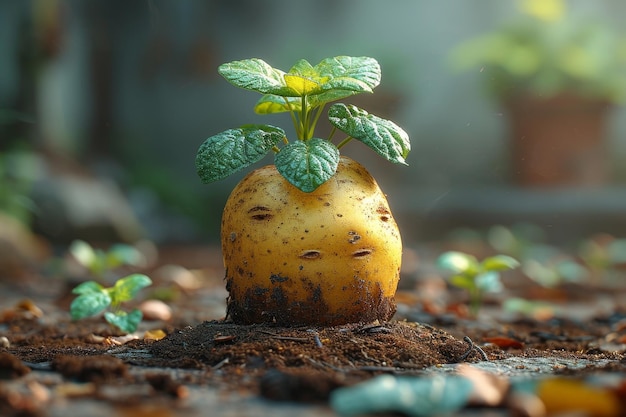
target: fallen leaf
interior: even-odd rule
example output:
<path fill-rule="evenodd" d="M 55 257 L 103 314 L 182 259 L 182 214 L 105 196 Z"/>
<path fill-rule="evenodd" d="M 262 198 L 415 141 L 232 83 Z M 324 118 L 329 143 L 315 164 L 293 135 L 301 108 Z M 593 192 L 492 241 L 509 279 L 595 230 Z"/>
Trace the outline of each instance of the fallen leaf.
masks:
<path fill-rule="evenodd" d="M 159 329 L 153 329 L 155 330 L 150 330 L 145 332 L 144 335 L 144 339 L 147 340 L 159 340 L 163 339 L 167 335 L 163 330 Z"/>
<path fill-rule="evenodd" d="M 503 349 L 524 349 L 524 344 L 517 340 L 511 338 L 500 336 L 495 336 L 493 337 L 485 337 L 482 339 L 486 342 L 491 343 Z"/>
<path fill-rule="evenodd" d="M 546 408 L 548 414 L 555 414 L 575 412 L 580 412 L 586 415 L 594 417 L 611 417 L 620 415 L 620 405 L 618 399 L 615 394 L 607 389 L 592 386 L 584 381 L 580 380 L 561 378 L 552 378 L 539 382 L 537 389 L 537 395 L 543 402 Z"/>

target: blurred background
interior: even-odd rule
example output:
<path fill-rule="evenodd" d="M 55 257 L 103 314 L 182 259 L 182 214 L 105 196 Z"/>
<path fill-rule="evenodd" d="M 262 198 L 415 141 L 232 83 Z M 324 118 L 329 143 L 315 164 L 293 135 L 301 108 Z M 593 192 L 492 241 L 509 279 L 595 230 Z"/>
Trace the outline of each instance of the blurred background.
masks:
<path fill-rule="evenodd" d="M 375 176 L 386 193 L 407 244 L 439 239 L 460 228 L 483 228 L 498 224 L 534 223 L 546 232 L 548 239 L 561 243 L 599 232 L 626 235 L 626 112 L 622 100 L 626 94 L 626 49 L 624 45 L 626 5 L 622 0 L 573 1 L 423 0 L 299 0 L 166 1 L 162 0 L 0 0 L 0 211 L 55 242 L 68 242 L 76 238 L 132 242 L 145 238 L 157 243 L 218 243 L 221 211 L 231 189 L 249 170 L 210 185 L 202 185 L 195 171 L 195 151 L 208 136 L 247 123 L 267 123 L 291 128 L 291 121 L 281 115 L 259 116 L 251 111 L 259 96 L 233 87 L 217 74 L 218 64 L 256 56 L 285 71 L 300 57 L 315 65 L 325 57 L 344 55 L 376 57 L 383 70 L 382 83 L 371 96 L 355 96 L 351 102 L 379 116 L 392 119 L 409 133 L 413 147 L 406 167 L 392 165 L 353 142 L 341 151 L 361 161 Z"/>

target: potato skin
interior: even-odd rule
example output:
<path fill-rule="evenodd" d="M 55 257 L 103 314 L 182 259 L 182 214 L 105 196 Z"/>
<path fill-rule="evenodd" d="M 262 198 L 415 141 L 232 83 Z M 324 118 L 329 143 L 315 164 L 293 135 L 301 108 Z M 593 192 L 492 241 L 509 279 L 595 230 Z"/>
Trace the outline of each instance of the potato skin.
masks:
<path fill-rule="evenodd" d="M 400 234 L 385 197 L 373 177 L 357 162 L 342 156 L 336 174 L 312 193 L 304 193 L 286 181 L 272 164 L 253 171 L 240 182 L 231 193 L 223 211 L 221 239 L 226 275 L 226 285 L 229 292 L 227 314 L 236 324 L 275 323 L 279 325 L 333 325 L 391 319 L 396 309 L 394 298 L 400 274 L 402 247 Z"/>

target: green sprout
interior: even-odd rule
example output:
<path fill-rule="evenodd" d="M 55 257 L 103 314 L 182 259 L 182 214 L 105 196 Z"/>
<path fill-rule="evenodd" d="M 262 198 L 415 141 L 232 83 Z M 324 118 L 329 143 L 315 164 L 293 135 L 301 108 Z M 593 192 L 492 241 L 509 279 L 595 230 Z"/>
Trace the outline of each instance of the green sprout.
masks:
<path fill-rule="evenodd" d="M 353 105 L 341 103 L 329 104 L 362 93 L 371 93 L 381 80 L 381 68 L 375 59 L 368 57 L 337 56 L 325 59 L 314 66 L 304 59 L 299 60 L 286 72 L 271 66 L 263 60 L 255 58 L 225 63 L 218 68 L 218 73 L 234 86 L 263 94 L 253 109 L 258 114 L 289 113 L 297 138 L 291 142 L 282 128 L 269 125 L 244 125 L 238 128 L 227 130 L 208 138 L 199 148 L 196 159 L 196 167 L 199 175 L 204 183 L 210 183 L 224 178 L 261 160 L 270 152 L 274 152 L 274 163 L 279 173 L 289 182 L 303 192 L 311 193 L 335 174 L 340 157 L 340 149 L 353 139 L 359 141 L 392 163 L 406 165 L 405 159 L 411 150 L 408 134 L 393 122 L 374 115 Z M 316 125 L 328 104 L 327 118 L 333 127 L 328 138 L 315 137 Z M 336 143 L 331 140 L 335 134 L 341 132 L 346 135 Z"/>
<path fill-rule="evenodd" d="M 473 316 L 476 317 L 481 306 L 484 294 L 488 292 L 500 292 L 503 288 L 500 278 L 500 272 L 517 268 L 521 264 L 515 259 L 506 255 L 498 255 L 486 258 L 480 263 L 475 256 L 456 251 L 450 251 L 441 255 L 437 260 L 437 265 L 441 268 L 452 272 L 452 276 L 449 278 L 451 285 L 468 291 L 470 299 L 470 311 Z"/>
<path fill-rule="evenodd" d="M 152 284 L 150 278 L 142 274 L 133 274 L 126 277 L 119 279 L 112 287 L 106 288 L 94 281 L 88 281 L 81 284 L 74 288 L 72 293 L 79 295 L 71 302 L 70 310 L 72 319 L 76 320 L 94 316 L 111 307 L 111 311 L 105 311 L 104 316 L 105 320 L 126 333 L 131 333 L 136 330 L 143 317 L 141 311 L 137 309 L 127 312 L 121 309 L 121 304 L 132 300 L 141 289 Z"/>
<path fill-rule="evenodd" d="M 70 307 L 71 319 L 80 319 L 94 316 L 111 307 L 111 311 L 104 312 L 105 320 L 126 333 L 131 333 L 136 330 L 143 317 L 141 312 L 137 309 L 127 312 L 121 309 L 121 304 L 132 300 L 141 289 L 152 284 L 150 278 L 142 274 L 132 274 L 117 280 L 113 286 L 107 288 L 95 281 L 87 281 L 76 286 L 71 293 L 79 295 L 73 301 Z M 127 265 L 134 266 L 141 266 L 145 264 L 145 259 L 139 250 L 132 246 L 124 244 L 113 245 L 106 251 L 99 249 L 95 249 L 89 244 L 81 240 L 75 240 L 70 246 L 69 251 L 73 257 L 95 277 L 101 280 L 108 273 L 121 266 Z"/>

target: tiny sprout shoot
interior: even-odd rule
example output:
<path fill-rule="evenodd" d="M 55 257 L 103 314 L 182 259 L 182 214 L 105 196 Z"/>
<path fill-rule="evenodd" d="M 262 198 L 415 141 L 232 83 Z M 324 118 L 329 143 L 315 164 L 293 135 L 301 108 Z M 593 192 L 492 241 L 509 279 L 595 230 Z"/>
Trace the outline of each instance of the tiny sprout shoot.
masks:
<path fill-rule="evenodd" d="M 79 295 L 73 301 L 70 307 L 71 317 L 75 320 L 96 316 L 110 307 L 112 311 L 105 311 L 104 316 L 106 321 L 115 326 L 126 333 L 131 333 L 136 330 L 143 317 L 141 311 L 134 309 L 130 312 L 123 311 L 120 306 L 126 302 L 133 300 L 139 291 L 143 288 L 152 284 L 150 278 L 141 274 L 132 274 L 117 281 L 114 286 L 106 288 L 94 281 L 88 281 L 81 284 L 74 288 L 72 293 Z"/>
<path fill-rule="evenodd" d="M 109 271 L 124 265 L 136 266 L 140 266 L 144 265 L 145 261 L 143 256 L 139 250 L 132 246 L 124 244 L 117 244 L 113 245 L 106 251 L 99 249 L 94 249 L 91 245 L 84 241 L 80 240 L 74 240 L 69 249 L 70 254 L 75 258 L 77 262 L 87 269 L 94 277 L 101 278 Z"/>
<path fill-rule="evenodd" d="M 437 265 L 442 269 L 452 272 L 452 274 L 449 278 L 451 285 L 468 291 L 470 299 L 470 311 L 473 316 L 476 316 L 481 306 L 484 294 L 488 292 L 500 292 L 503 288 L 500 278 L 500 272 L 517 268 L 520 264 L 517 260 L 509 256 L 503 255 L 498 255 L 486 258 L 481 263 L 474 256 L 460 252 L 454 251 L 450 251 L 441 255 L 437 260 Z"/>

